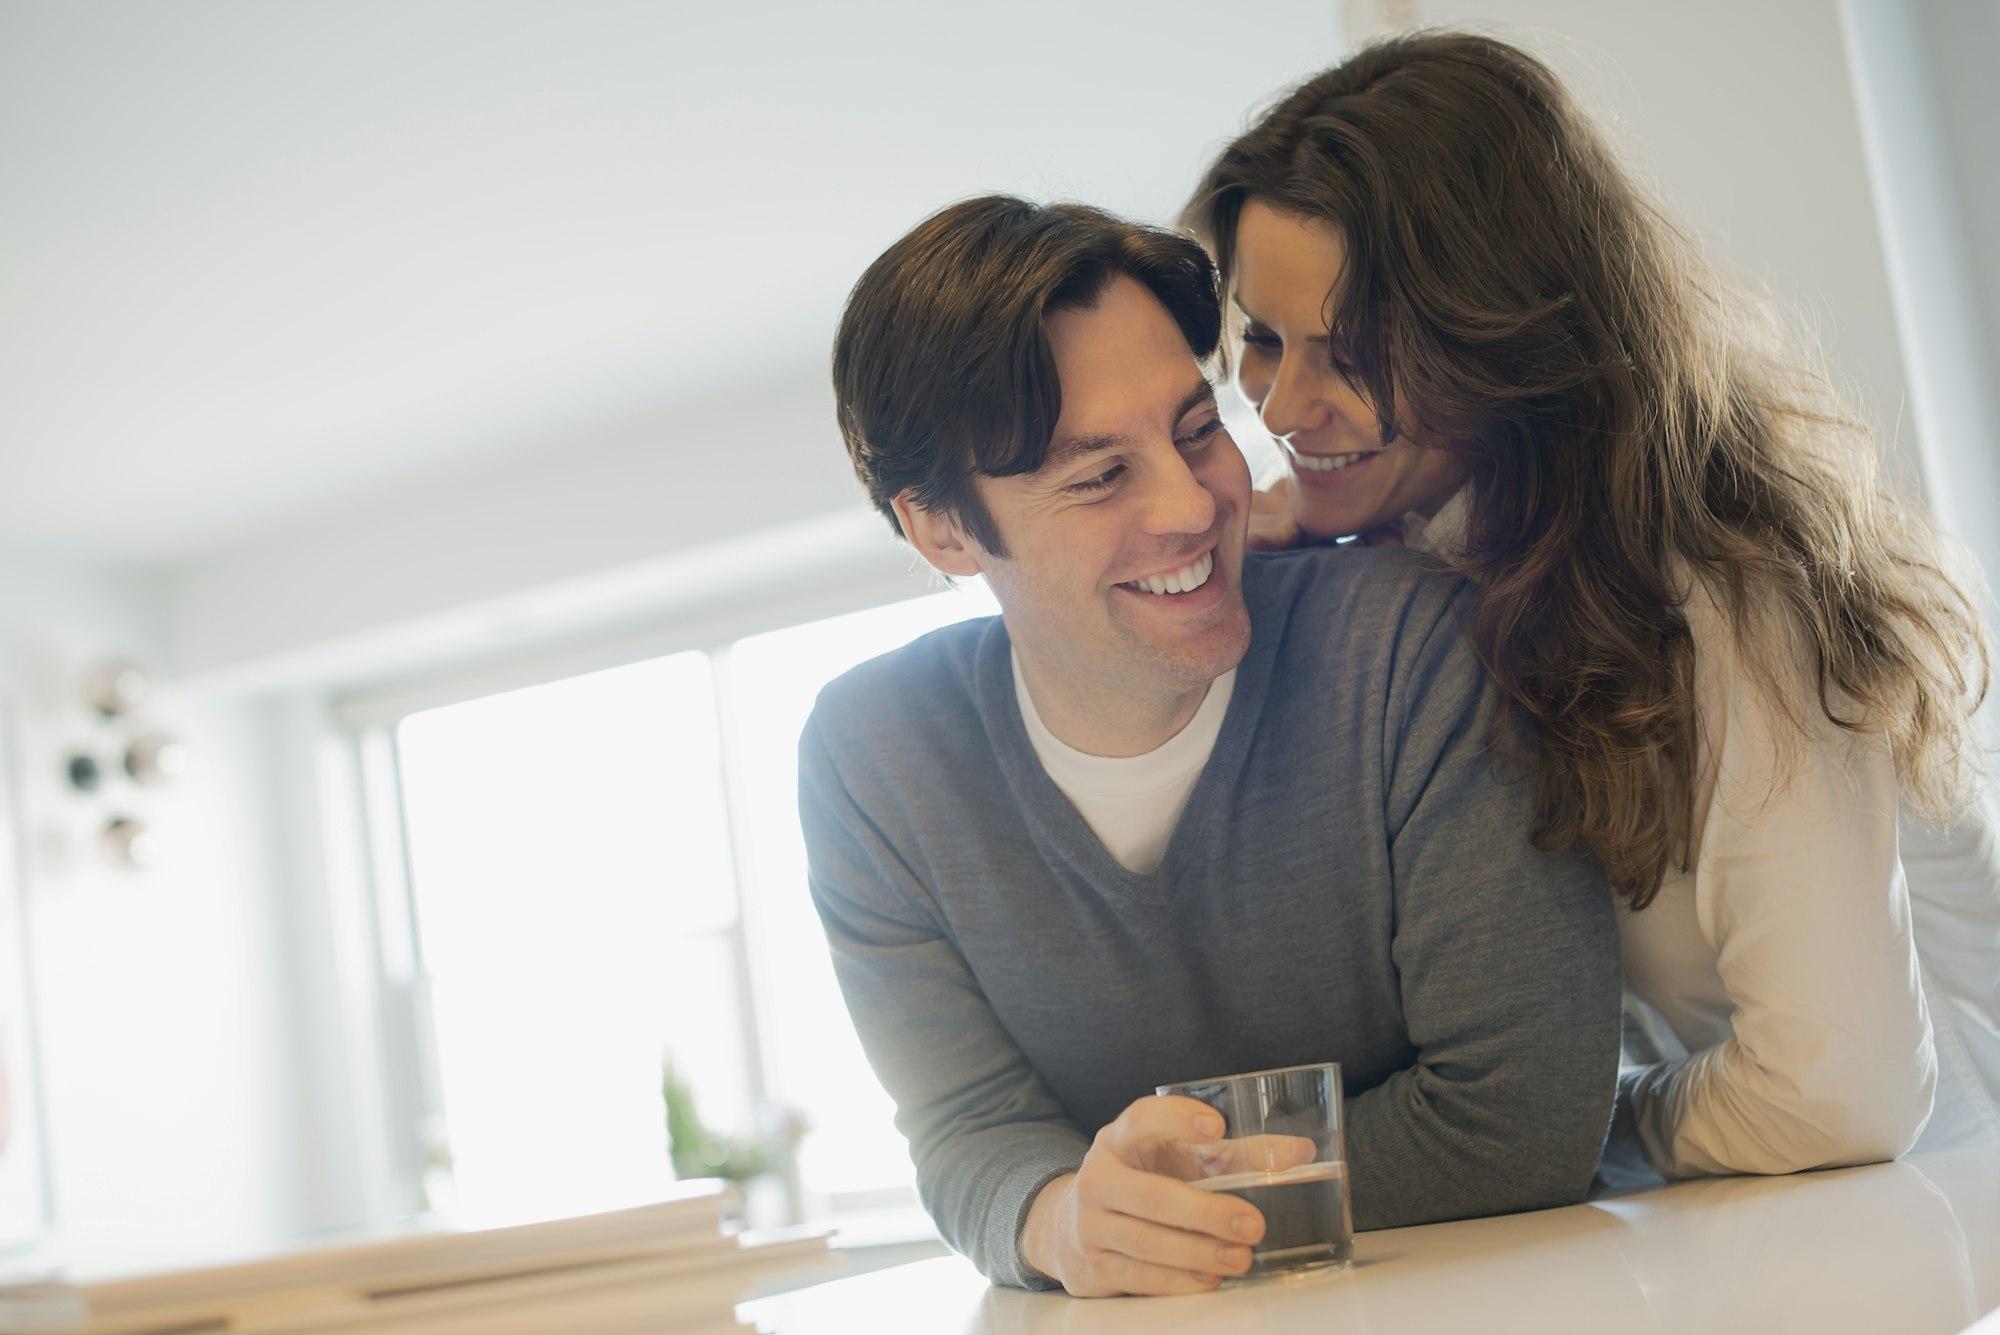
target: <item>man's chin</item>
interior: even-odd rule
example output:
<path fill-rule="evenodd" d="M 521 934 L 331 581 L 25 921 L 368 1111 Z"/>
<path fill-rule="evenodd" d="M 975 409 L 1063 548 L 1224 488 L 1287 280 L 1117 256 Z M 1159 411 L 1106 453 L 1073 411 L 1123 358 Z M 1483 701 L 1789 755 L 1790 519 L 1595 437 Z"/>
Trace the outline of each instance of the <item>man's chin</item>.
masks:
<path fill-rule="evenodd" d="M 1239 535 L 1232 535 L 1214 550 L 1216 558 L 1209 580 L 1191 593 L 1154 594 L 1123 584 L 1110 589 L 1111 616 L 1129 641 L 1145 646 L 1145 658 L 1163 666 L 1178 681 L 1212 680 L 1234 668 L 1248 648 L 1249 618 L 1242 590 L 1242 552 Z M 1234 546 L 1234 560 L 1222 547 Z"/>
<path fill-rule="evenodd" d="M 1249 617 L 1240 597 L 1233 597 L 1227 606 L 1217 609 L 1217 614 L 1198 627 L 1190 627 L 1178 634 L 1161 634 L 1161 627 L 1149 627 L 1134 637 L 1146 644 L 1145 656 L 1169 676 L 1190 686 L 1215 679 L 1235 668 L 1247 652 L 1250 636 Z"/>

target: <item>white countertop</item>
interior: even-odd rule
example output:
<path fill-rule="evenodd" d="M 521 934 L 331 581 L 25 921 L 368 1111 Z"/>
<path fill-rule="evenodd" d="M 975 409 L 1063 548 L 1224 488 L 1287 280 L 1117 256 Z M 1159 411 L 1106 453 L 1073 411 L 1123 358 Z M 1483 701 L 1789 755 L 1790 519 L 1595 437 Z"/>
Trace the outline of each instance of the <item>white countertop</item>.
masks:
<path fill-rule="evenodd" d="M 1361 1234 L 1352 1271 L 1229 1284 L 1216 1293 L 1182 1297 L 1085 1300 L 993 1288 L 957 1256 L 909 1264 L 742 1305 L 738 1315 L 777 1335 L 921 1335 L 1226 1332 L 1230 1335 L 1465 1332 L 1651 1332 L 1957 1335 L 2000 1306 L 2000 1154 L 1944 1155 L 1791 1177 L 1700 1180 L 1550 1211 Z"/>

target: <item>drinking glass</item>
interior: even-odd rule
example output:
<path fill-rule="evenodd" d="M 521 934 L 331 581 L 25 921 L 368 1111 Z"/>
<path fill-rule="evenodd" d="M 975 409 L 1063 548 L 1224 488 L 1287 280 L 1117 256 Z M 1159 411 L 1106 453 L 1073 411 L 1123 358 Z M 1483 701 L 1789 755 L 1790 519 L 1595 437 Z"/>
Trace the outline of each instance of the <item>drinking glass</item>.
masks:
<path fill-rule="evenodd" d="M 1336 1063 L 1320 1063 L 1157 1086 L 1156 1094 L 1193 1097 L 1218 1112 L 1226 1123 L 1222 1141 L 1181 1146 L 1177 1173 L 1199 1189 L 1231 1193 L 1257 1207 L 1266 1221 L 1265 1235 L 1254 1247 L 1249 1277 L 1350 1265 L 1354 1246 L 1344 1147 L 1340 1067 Z"/>

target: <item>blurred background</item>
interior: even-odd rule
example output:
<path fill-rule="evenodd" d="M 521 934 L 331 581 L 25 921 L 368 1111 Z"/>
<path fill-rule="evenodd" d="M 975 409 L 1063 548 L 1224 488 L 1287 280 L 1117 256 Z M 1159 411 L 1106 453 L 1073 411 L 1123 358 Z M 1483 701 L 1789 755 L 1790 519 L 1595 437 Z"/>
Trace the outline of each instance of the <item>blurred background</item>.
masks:
<path fill-rule="evenodd" d="M 0 2 L 0 1059 L 5 1066 L 0 1243 L 238 1245 L 365 1225 L 427 1208 L 532 1217 L 641 1198 L 682 1175 L 743 1180 L 752 1222 L 837 1221 L 857 1266 L 935 1249 L 899 1135 L 847 1022 L 805 890 L 793 795 L 795 734 L 825 680 L 935 624 L 991 610 L 983 590 L 928 581 L 859 498 L 833 425 L 825 358 L 842 295 L 877 251 L 942 202 L 986 190 L 1082 199 L 1154 221 L 1170 219 L 1206 157 L 1275 92 L 1371 36 L 1411 24 L 1473 23 L 1550 58 L 1726 267 L 1802 308 L 1883 437 L 1896 479 L 2000 572 L 2000 88 L 2000 10 L 1988 0 L 1739 2 L 1194 0 L 680 4 L 564 0 L 65 3 Z M 1236 409 L 1246 452 L 1269 451 Z"/>

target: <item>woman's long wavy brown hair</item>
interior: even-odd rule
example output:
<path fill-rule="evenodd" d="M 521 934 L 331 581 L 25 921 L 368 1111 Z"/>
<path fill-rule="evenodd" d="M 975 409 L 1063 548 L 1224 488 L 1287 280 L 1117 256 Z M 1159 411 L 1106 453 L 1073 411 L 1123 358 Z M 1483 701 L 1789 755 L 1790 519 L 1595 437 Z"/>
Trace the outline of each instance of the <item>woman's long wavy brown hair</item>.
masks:
<path fill-rule="evenodd" d="M 1928 521 L 1877 480 L 1874 443 L 1800 343 L 1718 277 L 1691 241 L 1637 187 L 1544 64 L 1506 43 L 1473 34 L 1428 31 L 1377 43 L 1286 94 L 1212 164 L 1183 217 L 1213 252 L 1228 290 L 1238 217 L 1247 199 L 1333 226 L 1347 246 L 1342 284 L 1328 296 L 1330 351 L 1373 404 L 1405 403 L 1418 425 L 1466 455 L 1473 509 L 1458 565 L 1477 588 L 1469 638 L 1505 695 L 1530 719 L 1539 761 L 1537 844 L 1591 849 L 1635 909 L 1691 857 L 1697 758 L 1693 647 L 1682 609 L 1686 573 L 1705 580 L 1776 687 L 1784 652 L 1757 609 L 1783 609 L 1779 625 L 1817 672 L 1818 710 L 1840 728 L 1887 735 L 1907 800 L 1937 822 L 1960 811 L 1979 767 L 1970 714 L 1986 690 L 1989 661 L 1974 582 L 1957 570 Z M 1772 692 L 1800 730 L 1808 723 L 1796 690 Z"/>

